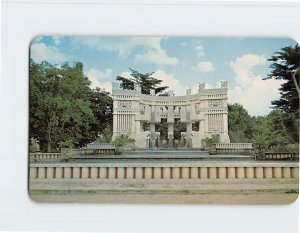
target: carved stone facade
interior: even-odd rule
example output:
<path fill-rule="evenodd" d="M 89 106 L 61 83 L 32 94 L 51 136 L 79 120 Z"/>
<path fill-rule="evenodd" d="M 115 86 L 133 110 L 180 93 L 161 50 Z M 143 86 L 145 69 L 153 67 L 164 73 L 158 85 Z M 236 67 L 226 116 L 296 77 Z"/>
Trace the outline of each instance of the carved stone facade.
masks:
<path fill-rule="evenodd" d="M 136 148 L 144 148 L 166 146 L 171 147 L 177 146 L 180 141 L 192 148 L 203 148 L 203 138 L 210 137 L 214 134 L 219 134 L 221 143 L 229 143 L 228 128 L 227 93 L 227 87 L 224 82 L 221 88 L 211 89 L 205 89 L 205 84 L 200 84 L 198 94 L 192 94 L 188 91 L 186 96 L 155 96 L 153 92 L 149 95 L 145 95 L 141 93 L 141 88 L 135 85 L 135 90 L 124 90 L 114 87 L 113 94 L 114 105 L 113 110 L 113 141 L 118 135 L 125 134 L 136 140 Z M 180 138 L 175 138 L 174 131 L 175 122 L 179 120 L 182 123 L 186 125 L 186 131 L 181 133 Z M 167 130 L 166 137 L 168 138 L 163 139 L 159 132 L 156 131 L 157 126 L 161 124 L 162 120 L 167 122 Z M 192 125 L 197 124 L 196 130 Z M 143 126 L 148 125 L 148 127 Z"/>

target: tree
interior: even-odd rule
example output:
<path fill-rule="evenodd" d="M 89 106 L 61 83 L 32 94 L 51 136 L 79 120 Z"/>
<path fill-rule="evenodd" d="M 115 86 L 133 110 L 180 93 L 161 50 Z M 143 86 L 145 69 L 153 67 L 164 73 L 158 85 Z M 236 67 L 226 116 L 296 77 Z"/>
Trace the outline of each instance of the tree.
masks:
<path fill-rule="evenodd" d="M 283 115 L 282 121 L 292 136 L 292 141 L 297 142 L 299 138 L 299 130 L 298 132 L 299 124 L 299 78 L 300 56 L 300 48 L 298 44 L 294 47 L 286 47 L 282 48 L 280 52 L 277 52 L 268 60 L 273 62 L 270 67 L 273 69 L 266 79 L 277 79 L 286 80 L 279 89 L 281 95 L 279 100 L 271 101 L 274 108 L 282 111 Z"/>
<path fill-rule="evenodd" d="M 117 76 L 117 80 L 121 81 L 121 88 L 125 89 L 134 90 L 134 87 L 135 83 L 140 85 L 141 87 L 141 92 L 144 94 L 150 94 L 150 90 L 155 90 L 155 94 L 159 94 L 161 93 L 169 87 L 167 86 L 160 86 L 160 85 L 162 81 L 152 77 L 153 73 L 155 72 L 150 73 L 146 73 L 144 74 L 137 71 L 129 68 L 131 72 L 131 74 L 130 74 L 133 78 L 134 79 L 129 79 L 121 76 Z"/>
<path fill-rule="evenodd" d="M 251 140 L 252 134 L 252 123 L 251 117 L 248 113 L 246 109 L 244 109 L 242 105 L 236 103 L 234 104 L 228 104 L 228 119 L 229 135 L 232 142 L 248 142 Z"/>
<path fill-rule="evenodd" d="M 113 113 L 113 100 L 109 93 L 97 87 L 97 88 L 90 91 L 88 97 L 89 102 L 90 100 L 90 108 L 93 110 L 94 120 L 89 123 L 89 131 L 83 131 L 86 133 L 83 138 L 80 142 L 81 145 L 85 145 L 92 141 L 96 138 L 100 141 L 105 142 L 111 142 L 112 133 Z"/>
<path fill-rule="evenodd" d="M 46 62 L 38 64 L 31 60 L 29 72 L 30 82 L 29 99 L 30 126 L 29 130 L 30 138 L 35 138 L 40 142 L 42 151 L 49 151 L 57 147 L 66 143 L 76 145 L 78 145 L 85 135 L 91 128 L 90 122 L 95 120 L 91 106 L 90 100 L 88 98 L 90 91 L 89 87 L 90 83 L 83 73 L 83 67 L 82 63 L 77 63 L 72 67 L 65 63 L 60 67 L 54 66 Z"/>

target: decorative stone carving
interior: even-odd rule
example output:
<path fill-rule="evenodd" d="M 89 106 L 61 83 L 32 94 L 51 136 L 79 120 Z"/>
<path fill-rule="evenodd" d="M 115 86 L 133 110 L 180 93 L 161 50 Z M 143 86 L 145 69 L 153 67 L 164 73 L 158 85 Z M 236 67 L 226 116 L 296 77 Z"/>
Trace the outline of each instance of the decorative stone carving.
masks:
<path fill-rule="evenodd" d="M 167 93 L 166 94 L 169 96 L 174 96 L 175 95 L 173 90 L 169 90 L 165 92 Z"/>
<path fill-rule="evenodd" d="M 141 92 L 141 88 L 140 84 L 136 83 L 134 83 L 134 90 L 139 91 L 137 92 Z"/>
<path fill-rule="evenodd" d="M 203 83 L 199 83 L 198 88 L 198 92 L 199 92 L 205 89 L 205 82 Z"/>
<path fill-rule="evenodd" d="M 221 81 L 221 88 L 228 88 L 228 81 Z"/>
<path fill-rule="evenodd" d="M 187 88 L 189 89 L 186 89 L 186 95 L 191 95 L 191 88 Z"/>
<path fill-rule="evenodd" d="M 150 91 L 150 95 L 153 96 L 155 96 L 155 89 L 151 89 Z"/>
<path fill-rule="evenodd" d="M 140 112 L 143 116 L 145 114 L 146 106 L 145 104 L 140 104 Z"/>
<path fill-rule="evenodd" d="M 112 92 L 116 91 L 114 90 L 119 90 L 120 88 L 120 83 L 118 82 L 112 82 Z"/>
<path fill-rule="evenodd" d="M 118 101 L 118 107 L 123 108 L 130 108 L 131 106 L 131 101 Z"/>
<path fill-rule="evenodd" d="M 195 106 L 195 113 L 198 114 L 200 113 L 200 103 L 196 103 Z"/>
<path fill-rule="evenodd" d="M 223 101 L 221 100 L 209 100 L 208 104 L 210 108 L 211 107 L 222 107 L 223 105 Z"/>

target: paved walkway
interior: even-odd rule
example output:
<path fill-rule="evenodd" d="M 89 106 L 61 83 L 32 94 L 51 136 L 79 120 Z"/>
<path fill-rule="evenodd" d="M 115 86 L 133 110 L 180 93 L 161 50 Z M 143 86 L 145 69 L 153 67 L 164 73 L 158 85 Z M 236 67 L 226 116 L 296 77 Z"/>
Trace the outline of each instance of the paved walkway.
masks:
<path fill-rule="evenodd" d="M 29 189 L 31 197 L 35 200 L 41 202 L 72 202 L 95 203 L 108 203 L 161 204 L 182 204 L 180 203 L 215 204 L 285 204 L 293 202 L 298 197 L 299 179 L 270 179 L 258 180 L 254 179 L 232 180 L 171 180 L 127 180 L 115 179 L 111 180 L 93 179 L 81 180 L 69 179 L 32 179 L 30 183 Z"/>

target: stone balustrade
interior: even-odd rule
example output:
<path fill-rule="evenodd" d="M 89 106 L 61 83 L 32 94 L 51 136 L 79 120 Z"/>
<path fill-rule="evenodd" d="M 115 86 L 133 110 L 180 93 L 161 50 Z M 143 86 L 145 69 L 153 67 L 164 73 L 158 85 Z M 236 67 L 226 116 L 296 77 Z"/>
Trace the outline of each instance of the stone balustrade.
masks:
<path fill-rule="evenodd" d="M 149 164 L 145 163 L 129 164 L 118 164 L 114 163 L 108 164 L 71 164 L 65 163 L 53 164 L 30 164 L 30 179 L 263 179 L 282 178 L 286 179 L 293 178 L 299 178 L 299 164 L 295 162 L 277 163 L 279 162 L 262 162 L 258 163 L 254 162 L 232 163 L 224 162 L 220 163 L 212 162 L 207 162 L 203 163 L 192 163 L 186 164 L 182 163 L 174 164 L 168 164 L 154 163 Z"/>
<path fill-rule="evenodd" d="M 216 144 L 216 149 L 253 149 L 253 147 L 252 143 L 220 143 Z"/>
<path fill-rule="evenodd" d="M 53 161 L 57 161 L 61 159 L 61 153 L 30 153 L 30 161 L 41 161 L 46 160 Z"/>
<path fill-rule="evenodd" d="M 225 144 L 217 143 L 219 144 L 215 144 L 210 150 L 210 154 L 253 154 L 254 152 L 253 146 L 252 143 L 223 143 Z"/>
<path fill-rule="evenodd" d="M 264 152 L 264 153 L 256 155 L 256 159 L 259 160 L 299 160 L 299 154 L 295 153 L 285 152 Z"/>
<path fill-rule="evenodd" d="M 113 144 L 109 143 L 89 143 L 91 144 L 87 144 L 87 149 L 115 149 L 115 146 Z"/>

